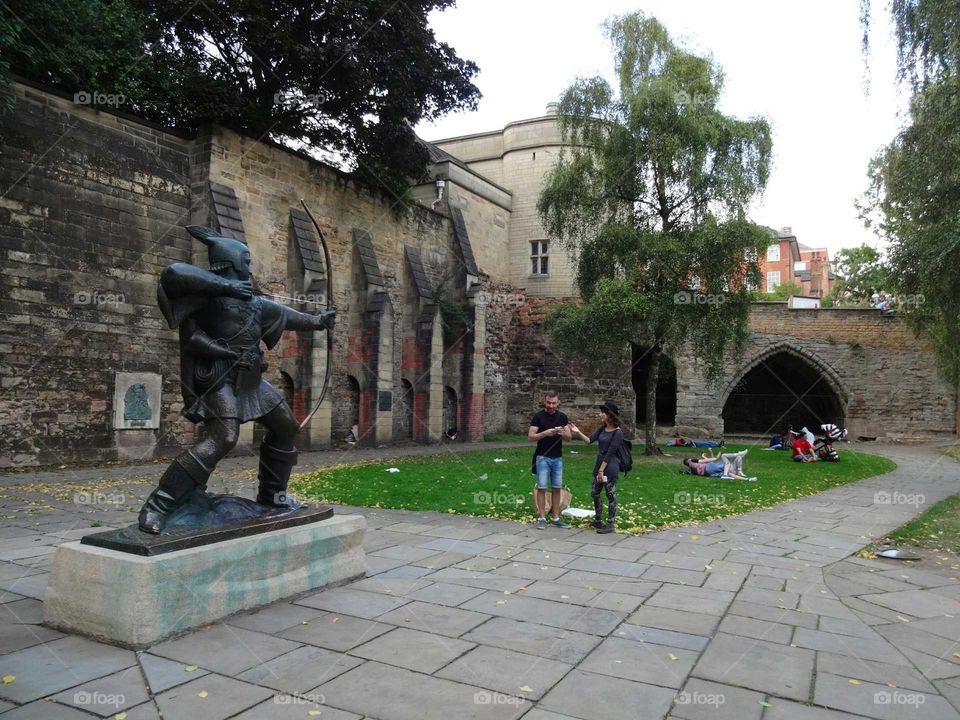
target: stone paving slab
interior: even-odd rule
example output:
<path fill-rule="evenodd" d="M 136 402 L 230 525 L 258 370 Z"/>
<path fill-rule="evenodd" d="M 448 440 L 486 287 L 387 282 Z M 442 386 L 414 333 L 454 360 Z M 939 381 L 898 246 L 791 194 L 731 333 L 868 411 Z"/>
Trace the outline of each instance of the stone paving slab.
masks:
<path fill-rule="evenodd" d="M 671 716 L 685 720 L 759 720 L 765 708 L 761 704 L 764 700 L 764 694 L 728 685 L 719 684 L 695 678 L 691 678 L 677 694 L 674 705 L 671 709 Z"/>
<path fill-rule="evenodd" d="M 438 635 L 458 637 L 489 619 L 492 615 L 458 608 L 418 601 L 414 601 L 402 607 L 380 616 L 379 621 Z"/>
<path fill-rule="evenodd" d="M 765 641 L 746 638 L 721 633 L 714 637 L 693 670 L 694 676 L 720 683 L 728 683 L 754 690 L 797 700 L 806 700 L 809 695 L 814 667 L 815 653 L 811 650 L 779 645 Z"/>
<path fill-rule="evenodd" d="M 532 622 L 525 622 L 502 617 L 495 617 L 463 636 L 463 639 L 481 644 L 513 650 L 573 665 L 579 663 L 601 641 L 600 637 L 570 630 L 559 629 Z"/>
<path fill-rule="evenodd" d="M 224 720 L 273 696 L 272 690 L 219 675 L 211 674 L 164 692 L 156 696 L 156 703 L 164 718 L 201 718 L 205 720 Z"/>
<path fill-rule="evenodd" d="M 394 629 L 395 625 L 332 613 L 314 620 L 307 625 L 294 626 L 280 633 L 280 637 L 300 643 L 305 643 L 337 651 L 344 652 Z"/>
<path fill-rule="evenodd" d="M 440 677 L 486 688 L 508 695 L 523 697 L 532 700 L 538 700 L 572 669 L 572 665 L 501 648 L 478 646 L 435 674 Z"/>
<path fill-rule="evenodd" d="M 829 674 L 817 675 L 814 703 L 847 712 L 887 720 L 903 720 L 907 718 L 919 720 L 960 720 L 960 714 L 945 700 L 937 694 L 906 690 L 868 682 L 852 685 L 847 678 Z"/>
<path fill-rule="evenodd" d="M 151 653 L 186 664 L 196 664 L 206 669 L 226 675 L 234 675 L 296 649 L 297 643 L 284 639 L 218 623 L 180 638 L 164 642 L 151 648 Z"/>
<path fill-rule="evenodd" d="M 699 656 L 699 652 L 618 637 L 608 637 L 578 666 L 582 670 L 645 683 L 680 689 Z"/>
<path fill-rule="evenodd" d="M 643 708 L 644 716 L 652 718 L 661 717 L 670 707 L 676 694 L 676 690 L 574 669 L 539 703 L 543 708 L 586 720 L 601 718 L 605 720 L 636 720 L 638 708 Z"/>

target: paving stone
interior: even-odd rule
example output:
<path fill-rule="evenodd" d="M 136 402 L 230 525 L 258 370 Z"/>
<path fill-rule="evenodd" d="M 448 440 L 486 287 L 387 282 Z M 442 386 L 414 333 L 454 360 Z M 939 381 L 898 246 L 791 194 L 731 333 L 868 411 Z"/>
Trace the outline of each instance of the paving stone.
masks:
<path fill-rule="evenodd" d="M 418 547 L 432 550 L 440 552 L 451 552 L 464 553 L 470 555 L 476 555 L 493 548 L 493 544 L 464 540 L 443 538 L 439 538 L 435 540 L 419 544 Z"/>
<path fill-rule="evenodd" d="M 437 583 L 410 593 L 408 597 L 412 600 L 418 600 L 430 603 L 455 607 L 478 595 L 483 594 L 483 589 L 447 583 Z"/>
<path fill-rule="evenodd" d="M 568 569 L 633 578 L 637 578 L 644 574 L 651 567 L 647 564 L 591 557 L 579 556 L 575 560 L 565 565 Z"/>
<path fill-rule="evenodd" d="M 901 647 L 900 650 L 927 679 L 938 680 L 960 676 L 960 666 L 950 656 L 935 656 L 906 647 Z"/>
<path fill-rule="evenodd" d="M 473 643 L 442 636 L 431 632 L 423 632 L 406 628 L 398 628 L 350 651 L 353 655 L 429 674 L 433 673 L 474 647 Z"/>
<path fill-rule="evenodd" d="M 715 616 L 666 608 L 642 606 L 627 618 L 627 622 L 633 625 L 656 628 L 695 635 L 711 636 L 719 623 L 719 618 Z"/>
<path fill-rule="evenodd" d="M 859 620 L 851 620 L 822 616 L 819 621 L 819 625 L 818 629 L 824 632 L 840 635 L 846 635 L 865 638 L 880 638 L 879 634 L 870 626 Z"/>
<path fill-rule="evenodd" d="M 436 526 L 421 533 L 425 536 L 451 539 L 459 541 L 474 541 L 488 534 L 488 530 L 482 527 L 460 527 L 453 525 L 445 525 L 441 526 Z"/>
<path fill-rule="evenodd" d="M 892 645 L 883 638 L 865 638 L 849 636 L 844 636 L 801 628 L 795 633 L 793 642 L 798 646 L 845 655 L 857 658 L 866 658 L 894 665 L 909 665 L 908 660 Z"/>
<path fill-rule="evenodd" d="M 915 586 L 926 588 L 938 587 L 955 584 L 956 580 L 940 573 L 922 570 L 915 567 L 908 568 L 894 569 L 879 573 L 883 576 L 892 579 L 905 582 Z"/>
<path fill-rule="evenodd" d="M 591 609 L 545 600 L 524 597 L 518 594 L 506 595 L 494 592 L 488 592 L 463 604 L 462 608 L 523 621 L 529 621 L 591 634 L 606 635 L 623 620 L 624 614 L 607 610 Z"/>
<path fill-rule="evenodd" d="M 462 639 L 482 644 L 509 649 L 573 665 L 578 663 L 601 641 L 598 636 L 561 629 L 531 622 L 524 622 L 502 617 L 495 617 L 462 636 Z"/>
<path fill-rule="evenodd" d="M 91 715 L 73 708 L 43 700 L 39 700 L 4 713 L 5 717 L 14 720 L 90 720 Z"/>
<path fill-rule="evenodd" d="M 785 586 L 785 580 L 781 578 L 769 576 L 751 574 L 744 582 L 745 587 L 761 589 L 777 592 L 783 591 Z"/>
<path fill-rule="evenodd" d="M 505 559 L 478 555 L 451 566 L 451 567 L 476 572 L 492 572 L 505 563 Z"/>
<path fill-rule="evenodd" d="M 0 602 L 5 602 L 4 596 L 8 594 L 14 594 L 24 597 L 29 597 L 41 600 L 43 599 L 49 577 L 49 572 L 39 572 L 41 573 L 30 574 L 16 579 L 0 580 Z"/>
<path fill-rule="evenodd" d="M 950 679 L 937 681 L 935 684 L 940 693 L 944 697 L 956 708 L 960 709 L 960 677 Z"/>
<path fill-rule="evenodd" d="M 696 651 L 700 651 L 710 642 L 706 637 L 656 628 L 646 627 L 624 623 L 614 631 L 613 636 L 644 642 Z"/>
<path fill-rule="evenodd" d="M 722 620 L 719 626 L 719 632 L 764 640 L 780 644 L 789 644 L 793 635 L 794 627 L 789 625 L 779 624 L 767 621 L 733 615 L 727 615 Z"/>
<path fill-rule="evenodd" d="M 349 584 L 349 590 L 357 590 L 401 597 L 406 596 L 417 590 L 427 587 L 434 583 L 430 580 L 425 580 L 421 578 L 388 578 L 379 575 L 371 578 L 366 578 Z"/>
<path fill-rule="evenodd" d="M 190 665 L 195 665 L 227 675 L 237 674 L 297 648 L 297 643 L 262 633 L 221 625 L 215 625 L 192 633 L 181 638 L 164 642 L 151 648 L 151 653 Z"/>
<path fill-rule="evenodd" d="M 47 643 L 11 653 L 0 657 L 0 677 L 11 675 L 16 677 L 15 682 L 0 686 L 0 698 L 19 703 L 25 703 L 127 668 L 136 665 L 136 658 L 133 652 L 98 643 L 75 636 L 68 636 Z"/>
<path fill-rule="evenodd" d="M 11 622 L 2 622 L 0 626 L 0 655 L 13 652 L 65 637 L 63 633 L 40 625 L 28 624 L 22 624 Z"/>
<path fill-rule="evenodd" d="M 779 698 L 770 698 L 769 703 L 770 707 L 765 711 L 764 720 L 851 720 L 850 714 L 789 701 Z"/>
<path fill-rule="evenodd" d="M 726 591 L 737 592 L 742 588 L 744 580 L 743 575 L 738 573 L 719 573 L 714 571 L 709 573 L 702 587 Z"/>
<path fill-rule="evenodd" d="M 407 561 L 380 557 L 369 555 L 365 556 L 365 571 L 367 576 L 375 576 L 379 574 L 396 568 L 405 565 Z"/>
<path fill-rule="evenodd" d="M 590 600 L 589 605 L 592 607 L 601 608 L 623 613 L 631 613 L 637 609 L 643 601 L 642 598 L 632 595 L 622 593 L 610 592 L 601 592 Z"/>
<path fill-rule="evenodd" d="M 960 714 L 945 700 L 937 694 L 924 693 L 896 688 L 869 682 L 862 682 L 857 685 L 850 684 L 847 678 L 829 674 L 817 674 L 814 698 L 815 703 L 847 712 L 864 715 L 882 720 L 902 720 L 906 717 L 919 720 L 960 720 Z"/>
<path fill-rule="evenodd" d="M 439 554 L 436 550 L 422 548 L 406 545 L 392 545 L 370 553 L 370 555 L 392 559 L 402 560 L 409 563 L 435 556 Z"/>
<path fill-rule="evenodd" d="M 594 589 L 589 589 L 545 581 L 537 581 L 529 585 L 522 591 L 524 596 L 550 600 L 572 604 L 594 606 L 592 600 L 599 592 Z"/>
<path fill-rule="evenodd" d="M 666 687 L 679 688 L 683 685 L 694 664 L 699 656 L 699 652 L 618 637 L 608 637 L 577 667 L 582 670 Z"/>
<path fill-rule="evenodd" d="M 691 678 L 677 694 L 674 705 L 671 709 L 671 716 L 688 720 L 759 720 L 764 709 L 760 703 L 765 700 L 763 694 L 727 685 L 715 683 L 695 678 Z"/>
<path fill-rule="evenodd" d="M 389 532 L 420 535 L 432 529 L 436 526 L 424 523 L 401 522 L 382 526 L 381 530 Z"/>
<path fill-rule="evenodd" d="M 388 718 L 392 720 L 448 720 L 468 717 L 472 720 L 511 720 L 520 716 L 530 708 L 529 702 L 505 696 L 494 696 L 487 690 L 374 662 L 369 662 L 321 686 L 317 689 L 325 698 L 326 704 L 373 718 Z M 370 688 L 376 688 L 377 692 L 370 692 Z"/>
<path fill-rule="evenodd" d="M 138 657 L 140 667 L 146 679 L 150 692 L 155 695 L 169 689 L 209 674 L 209 671 L 199 667 L 191 671 L 187 671 L 187 667 L 195 667 L 147 653 L 140 653 Z"/>
<path fill-rule="evenodd" d="M 696 612 L 711 615 L 722 615 L 734 597 L 734 593 L 710 589 L 672 585 L 665 585 L 647 599 L 644 604 L 646 606 L 670 608 L 675 610 Z"/>
<path fill-rule="evenodd" d="M 764 620 L 771 622 L 802 627 L 815 628 L 818 623 L 818 615 L 791 610 L 784 610 L 774 607 L 739 601 L 735 599 L 728 609 L 728 614 L 736 615 Z"/>
<path fill-rule="evenodd" d="M 906 613 L 914 617 L 925 618 L 942 617 L 946 615 L 960 615 L 960 603 L 932 592 L 920 590 L 909 590 L 900 592 L 890 592 L 860 596 L 861 600 L 881 606 L 900 613 Z"/>
<path fill-rule="evenodd" d="M 706 579 L 707 573 L 668 567 L 658 566 L 650 566 L 642 575 L 643 580 L 651 582 L 662 582 L 693 586 L 701 586 Z"/>
<path fill-rule="evenodd" d="M 709 644 L 693 671 L 694 676 L 721 683 L 727 683 L 792 699 L 807 700 L 814 668 L 814 652 L 808 649 L 794 648 L 765 641 L 718 633 Z"/>
<path fill-rule="evenodd" d="M 416 601 L 381 616 L 378 620 L 407 628 L 453 637 L 458 637 L 489 619 L 491 615 L 459 608 L 455 608 L 424 602 Z"/>
<path fill-rule="evenodd" d="M 104 677 L 89 681 L 52 696 L 54 701 L 103 717 L 111 717 L 127 709 L 148 701 L 149 693 L 138 667 L 135 666 Z"/>
<path fill-rule="evenodd" d="M 310 625 L 298 625 L 279 633 L 281 637 L 300 643 L 304 643 L 343 652 L 392 630 L 395 626 L 385 623 L 372 621 L 345 615 L 329 614 L 310 622 Z"/>
<path fill-rule="evenodd" d="M 518 534 L 502 533 L 493 533 L 479 538 L 479 542 L 500 546 L 522 547 L 534 542 L 534 538 L 529 538 Z"/>
<path fill-rule="evenodd" d="M 745 588 L 736 595 L 738 601 L 750 602 L 755 604 L 766 605 L 783 609 L 796 609 L 799 601 L 799 596 L 793 593 L 782 591 L 765 590 L 758 588 Z"/>
<path fill-rule="evenodd" d="M 577 570 L 572 570 L 556 578 L 557 582 L 568 585 L 633 595 L 643 598 L 648 597 L 659 588 L 662 584 L 648 581 L 622 577 L 614 577 L 609 575 Z"/>
<path fill-rule="evenodd" d="M 314 595 L 310 595 L 297 600 L 295 604 L 366 619 L 371 619 L 409 602 L 407 599 L 353 589 L 349 586 L 322 591 Z"/>
<path fill-rule="evenodd" d="M 234 717 L 233 720 L 306 720 L 310 717 L 309 712 L 313 710 L 320 712 L 319 720 L 360 720 L 361 716 L 312 701 L 311 694 L 304 696 L 295 696 L 279 694 L 272 698 Z M 316 692 L 317 699 L 323 696 Z"/>
<path fill-rule="evenodd" d="M 862 658 L 852 661 L 850 656 L 821 651 L 817 653 L 817 673 L 827 673 L 860 680 L 864 680 L 887 686 L 892 685 L 897 687 L 929 692 L 937 692 L 934 687 L 922 674 L 912 667 L 884 663 Z"/>
<path fill-rule="evenodd" d="M 157 707 L 154 701 L 149 701 L 127 710 L 125 720 L 162 720 Z"/>
<path fill-rule="evenodd" d="M 585 556 L 627 562 L 637 562 L 646 552 L 636 547 L 623 547 L 619 545 L 612 546 L 584 544 L 571 551 L 572 553 Z"/>
<path fill-rule="evenodd" d="M 274 634 L 291 627 L 313 620 L 326 614 L 326 612 L 303 606 L 281 602 L 252 613 L 245 613 L 233 616 L 226 621 L 231 625 L 253 631 Z"/>
<path fill-rule="evenodd" d="M 380 578 L 415 579 L 430 574 L 433 570 L 413 565 L 402 565 L 383 572 L 376 575 L 375 577 Z"/>
<path fill-rule="evenodd" d="M 35 569 L 29 568 L 22 565 L 6 562 L 0 562 L 0 580 L 17 580 L 21 578 L 36 574 L 41 571 Z M 7 541 L 0 541 L 0 545 L 5 546 Z"/>
<path fill-rule="evenodd" d="M 553 553 L 575 554 L 579 550 L 584 547 L 582 543 L 578 542 L 572 542 L 556 538 L 548 538 L 538 539 L 526 546 L 529 549 L 541 550 Z"/>
<path fill-rule="evenodd" d="M 273 691 L 234 679 L 212 674 L 171 689 L 156 696 L 155 700 L 163 718 L 201 718 L 205 720 L 222 720 L 236 714 L 273 696 Z"/>
<path fill-rule="evenodd" d="M 505 649 L 479 645 L 438 672 L 436 676 L 486 688 L 508 695 L 514 695 L 533 700 L 539 699 L 565 675 L 572 669 L 572 665 Z"/>
<path fill-rule="evenodd" d="M 359 665 L 363 661 L 344 654 L 313 646 L 305 646 L 267 661 L 236 676 L 239 680 L 265 686 L 287 693 L 303 693 Z"/>
<path fill-rule="evenodd" d="M 575 668 L 540 702 L 539 707 L 586 720 L 596 720 L 599 716 L 606 720 L 636 720 L 638 708 L 643 708 L 644 717 L 657 718 L 662 717 L 670 707 L 675 695 L 675 690 L 594 673 L 588 673 Z"/>
<path fill-rule="evenodd" d="M 525 720 L 576 720 L 569 715 L 562 715 L 537 708 L 533 708 L 530 712 L 523 716 Z"/>
<path fill-rule="evenodd" d="M 542 580 L 553 580 L 567 573 L 566 568 L 521 562 L 508 562 L 495 570 L 498 575 L 523 579 L 531 581 Z"/>
<path fill-rule="evenodd" d="M 945 617 L 911 621 L 911 627 L 943 638 L 952 639 L 960 638 L 960 617 L 956 617 L 950 618 Z"/>
<path fill-rule="evenodd" d="M 469 554 L 454 552 L 445 552 L 436 554 L 428 558 L 410 563 L 411 565 L 422 567 L 434 571 L 451 566 L 469 558 L 473 556 Z"/>
<path fill-rule="evenodd" d="M 506 590 L 514 592 L 527 584 L 521 579 L 506 577 L 500 574 L 473 572 L 456 568 L 448 567 L 424 577 L 432 581 L 456 584 L 502 592 Z"/>
<path fill-rule="evenodd" d="M 525 562 L 540 566 L 565 567 L 571 564 L 573 561 L 582 559 L 580 556 L 564 553 L 541 550 L 535 550 L 526 549 L 512 557 L 513 561 L 518 562 Z"/>

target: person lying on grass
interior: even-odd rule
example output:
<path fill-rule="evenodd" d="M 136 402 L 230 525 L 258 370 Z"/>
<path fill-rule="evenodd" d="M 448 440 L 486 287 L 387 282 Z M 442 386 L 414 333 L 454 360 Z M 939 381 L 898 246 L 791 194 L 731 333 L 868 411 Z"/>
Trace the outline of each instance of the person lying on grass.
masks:
<path fill-rule="evenodd" d="M 745 449 L 737 453 L 726 453 L 716 457 L 711 454 L 704 454 L 699 461 L 692 458 L 685 458 L 682 462 L 692 474 L 709 477 L 718 477 L 724 479 L 733 479 L 751 481 L 756 481 L 756 476 L 746 476 L 743 471 L 743 459 L 749 450 Z"/>

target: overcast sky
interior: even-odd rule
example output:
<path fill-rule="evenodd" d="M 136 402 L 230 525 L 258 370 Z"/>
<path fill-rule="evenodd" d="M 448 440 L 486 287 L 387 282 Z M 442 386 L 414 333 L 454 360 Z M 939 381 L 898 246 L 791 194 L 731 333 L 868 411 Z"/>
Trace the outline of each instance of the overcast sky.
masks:
<path fill-rule="evenodd" d="M 877 247 L 877 239 L 858 219 L 854 201 L 865 189 L 868 160 L 895 135 L 904 98 L 895 88 L 894 51 L 883 0 L 875 0 L 871 42 L 869 95 L 865 91 L 865 64 L 860 43 L 859 0 L 811 0 L 801 3 L 773 0 L 596 0 L 589 2 L 566 0 L 458 0 L 456 7 L 430 16 L 437 37 L 455 48 L 459 56 L 476 62 L 481 70 L 475 81 L 483 94 L 477 112 L 452 114 L 435 123 L 419 125 L 418 134 L 429 140 L 499 129 L 510 121 L 543 115 L 547 102 L 555 101 L 576 76 L 613 75 L 611 49 L 600 27 L 607 17 L 639 9 L 660 19 L 672 35 L 700 54 L 712 54 L 725 72 L 726 84 L 720 109 L 737 117 L 765 116 L 773 127 L 773 170 L 765 195 L 753 208 L 753 220 L 775 228 L 790 226 L 802 244 L 829 247 L 831 252 L 865 242 Z"/>

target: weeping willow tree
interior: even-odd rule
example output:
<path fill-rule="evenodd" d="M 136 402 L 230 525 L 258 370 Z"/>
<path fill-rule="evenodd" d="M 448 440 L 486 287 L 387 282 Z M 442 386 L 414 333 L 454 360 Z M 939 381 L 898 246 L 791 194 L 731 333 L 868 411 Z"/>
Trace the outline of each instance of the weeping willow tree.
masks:
<path fill-rule="evenodd" d="M 897 309 L 916 332 L 930 340 L 948 383 L 960 385 L 960 214 L 960 0 L 894 0 L 889 4 L 898 52 L 898 78 L 910 89 L 909 121 L 892 142 L 871 161 L 868 171 L 870 185 L 861 208 L 864 217 L 888 243 L 888 266 L 898 295 L 913 299 Z M 865 0 L 861 4 L 864 33 L 864 50 L 868 50 L 870 2 Z"/>
<path fill-rule="evenodd" d="M 696 55 L 675 43 L 660 22 L 639 12 L 610 19 L 606 25 L 618 81 L 615 89 L 601 77 L 577 79 L 559 99 L 559 122 L 565 147 L 540 196 L 538 210 L 548 234 L 576 256 L 576 279 L 583 303 L 561 307 L 548 321 L 556 344 L 585 354 L 614 356 L 629 343 L 641 343 L 650 348 L 646 392 L 646 453 L 656 453 L 656 392 L 661 358 L 689 340 L 713 380 L 719 376 L 725 352 L 741 349 L 748 333 L 750 288 L 760 287 L 757 258 L 771 241 L 770 231 L 748 220 L 747 205 L 763 190 L 768 179 L 772 146 L 770 127 L 762 118 L 743 120 L 725 115 L 717 108 L 723 87 L 723 72 L 710 58 Z"/>

